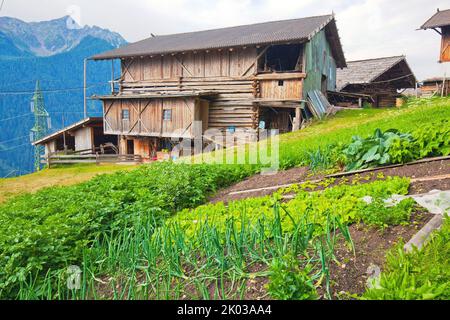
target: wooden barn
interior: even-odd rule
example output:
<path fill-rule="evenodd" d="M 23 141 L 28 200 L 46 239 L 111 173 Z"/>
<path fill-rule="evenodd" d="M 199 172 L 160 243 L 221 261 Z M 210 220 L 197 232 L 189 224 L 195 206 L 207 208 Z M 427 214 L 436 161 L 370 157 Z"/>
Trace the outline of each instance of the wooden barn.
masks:
<path fill-rule="evenodd" d="M 337 71 L 337 84 L 338 90 L 345 93 L 362 94 L 371 97 L 375 107 L 390 107 L 396 105 L 396 98 L 401 96 L 400 90 L 411 88 L 415 88 L 416 83 L 416 79 L 404 56 L 389 57 L 347 62 L 348 67 Z"/>
<path fill-rule="evenodd" d="M 103 118 L 91 117 L 82 120 L 34 142 L 33 145 L 41 145 L 45 146 L 45 156 L 48 156 L 52 154 L 59 154 L 83 153 L 87 154 L 104 153 L 116 153 L 117 147 L 118 137 L 114 135 L 105 135 L 103 129 Z"/>
<path fill-rule="evenodd" d="M 441 48 L 440 53 L 439 62 L 450 62 L 450 10 L 442 10 L 442 11 L 438 9 L 436 13 L 427 21 L 422 25 L 420 29 L 424 30 L 431 29 L 435 30 L 442 38 L 441 43 Z"/>
<path fill-rule="evenodd" d="M 430 78 L 423 81 L 422 82 L 420 86 L 420 91 L 422 96 L 426 97 L 435 96 L 445 96 L 450 95 L 450 80 L 442 77 L 433 77 L 435 78 Z"/>
<path fill-rule="evenodd" d="M 155 36 L 118 49 L 94 56 L 91 60 L 121 60 L 121 75 L 110 95 L 93 97 L 103 101 L 105 134 L 120 135 L 119 144 L 120 152 L 125 154 L 133 152 L 152 157 L 158 150 L 171 148 L 171 138 L 195 137 L 209 129 L 257 139 L 259 129 L 279 129 L 281 133 L 299 129 L 303 120 L 312 114 L 305 103 L 309 92 L 317 91 L 325 92 L 336 89 L 336 69 L 345 67 L 346 63 L 335 20 L 334 15 L 313 17 L 264 23 L 212 30 L 171 35 Z M 194 123 L 203 125 L 200 129 Z"/>

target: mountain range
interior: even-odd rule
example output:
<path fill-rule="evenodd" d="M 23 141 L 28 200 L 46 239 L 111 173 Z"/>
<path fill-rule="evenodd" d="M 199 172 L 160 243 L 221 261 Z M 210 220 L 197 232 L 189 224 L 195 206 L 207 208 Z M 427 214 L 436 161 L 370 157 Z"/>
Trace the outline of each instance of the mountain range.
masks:
<path fill-rule="evenodd" d="M 2 39 L 11 39 L 16 51 L 9 52 L 15 56 L 19 55 L 50 56 L 72 50 L 80 44 L 82 40 L 88 36 L 106 41 L 114 47 L 119 47 L 127 43 L 120 34 L 95 26 L 91 27 L 87 26 L 81 27 L 69 15 L 61 18 L 48 21 L 36 22 L 32 22 L 28 23 L 18 19 L 9 17 L 0 17 L 0 30 Z"/>
<path fill-rule="evenodd" d="M 83 118 L 83 61 L 90 56 L 122 46 L 127 43 L 120 34 L 95 26 L 79 26 L 69 16 L 54 20 L 28 23 L 11 17 L 0 17 L 0 173 L 0 177 L 19 175 L 32 172 L 34 163 L 33 150 L 30 140 L 30 130 L 34 124 L 34 116 L 30 108 L 30 102 L 33 96 L 36 81 L 39 80 L 44 97 L 45 107 L 51 118 L 51 126 L 49 134 Z M 108 82 L 111 78 L 111 62 L 97 62 L 89 61 L 88 66 L 88 95 L 108 93 L 110 89 Z M 101 116 L 101 107 L 97 102 L 88 101 L 88 115 L 93 116 Z M 117 65 L 115 69 L 119 70 L 121 66 Z"/>

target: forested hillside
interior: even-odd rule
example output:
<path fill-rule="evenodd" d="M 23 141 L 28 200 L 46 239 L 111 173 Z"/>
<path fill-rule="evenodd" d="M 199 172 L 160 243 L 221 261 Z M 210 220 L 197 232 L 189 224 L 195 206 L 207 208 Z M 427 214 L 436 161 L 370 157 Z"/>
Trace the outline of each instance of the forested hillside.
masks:
<path fill-rule="evenodd" d="M 65 52 L 50 56 L 38 56 L 30 50 L 16 44 L 16 39 L 7 34 L 0 28 L 0 128 L 0 177 L 20 175 L 31 172 L 33 168 L 33 148 L 30 143 L 30 130 L 33 126 L 34 117 L 31 111 L 30 103 L 35 88 L 36 80 L 40 80 L 45 102 L 45 107 L 51 118 L 51 132 L 79 120 L 83 117 L 83 60 L 97 53 L 114 48 L 120 42 L 117 38 L 113 41 L 104 36 L 97 38 L 87 33 L 76 46 Z M 106 93 L 110 89 L 108 82 L 111 78 L 111 62 L 90 62 L 88 64 L 88 95 Z M 88 112 L 91 117 L 101 115 L 101 109 L 99 104 L 88 100 Z"/>

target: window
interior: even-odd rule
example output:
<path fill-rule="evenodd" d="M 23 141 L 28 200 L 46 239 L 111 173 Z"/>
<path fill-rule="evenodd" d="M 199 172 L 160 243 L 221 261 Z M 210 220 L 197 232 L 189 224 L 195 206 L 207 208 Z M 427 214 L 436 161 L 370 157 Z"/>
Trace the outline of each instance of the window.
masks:
<path fill-rule="evenodd" d="M 129 109 L 123 109 L 122 112 L 122 120 L 130 120 L 130 114 Z"/>
<path fill-rule="evenodd" d="M 168 109 L 164 109 L 163 112 L 163 120 L 166 121 L 172 121 L 172 110 Z"/>

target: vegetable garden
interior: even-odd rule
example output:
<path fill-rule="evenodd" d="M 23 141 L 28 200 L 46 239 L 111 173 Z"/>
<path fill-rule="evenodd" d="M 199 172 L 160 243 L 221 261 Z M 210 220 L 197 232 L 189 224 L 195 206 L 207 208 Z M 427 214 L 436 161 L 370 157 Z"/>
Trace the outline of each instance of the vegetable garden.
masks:
<path fill-rule="evenodd" d="M 358 222 L 381 231 L 388 226 L 409 223 L 411 215 L 418 210 L 408 199 L 393 207 L 386 208 L 382 201 L 391 195 L 408 193 L 409 179 L 393 177 L 380 177 L 371 183 L 331 186 L 331 181 L 316 185 L 312 183 L 302 184 L 277 192 L 274 196 L 250 199 L 224 204 L 203 204 L 218 190 L 259 172 L 260 165 L 196 165 L 168 163 L 151 164 L 132 171 L 100 176 L 81 184 L 65 187 L 52 187 L 13 198 L 0 206 L 0 297 L 11 299 L 238 299 L 242 298 L 305 299 L 331 298 L 330 263 L 336 263 L 335 245 L 343 240 L 351 252 L 354 248 L 348 226 Z M 334 120 L 321 122 L 298 133 L 287 134 L 281 138 L 280 161 L 283 169 L 306 164 L 316 170 L 344 167 L 348 170 L 409 161 L 425 157 L 450 155 L 449 99 L 413 100 L 406 108 L 386 111 L 366 110 L 373 118 L 361 118 L 358 110 L 340 113 Z M 380 286 L 356 296 L 363 299 L 394 298 L 448 298 L 450 279 L 448 264 L 448 218 L 444 228 L 424 250 L 408 255 L 395 251 L 388 257 L 387 272 L 382 276 Z M 82 290 L 68 290 L 66 268 L 71 265 L 79 265 L 82 270 Z M 413 261 L 425 266 L 415 276 L 409 266 Z M 360 199 L 371 195 L 375 201 L 369 205 Z M 411 293 L 413 286 L 424 288 L 419 295 Z M 284 195 L 295 193 L 294 199 L 287 200 Z M 249 292 L 247 288 L 257 288 L 258 294 Z M 348 123 L 354 120 L 360 125 L 355 127 Z"/>

